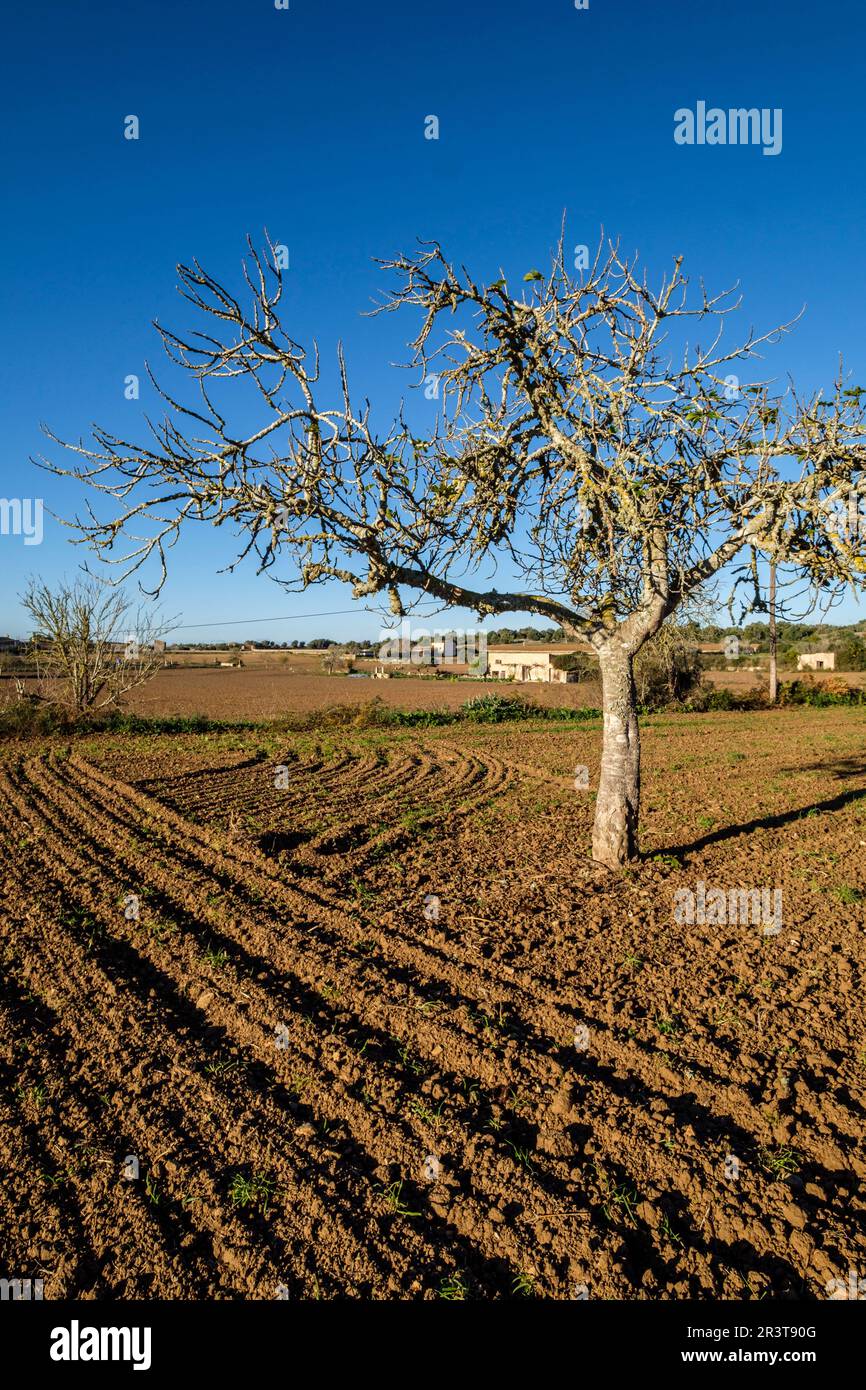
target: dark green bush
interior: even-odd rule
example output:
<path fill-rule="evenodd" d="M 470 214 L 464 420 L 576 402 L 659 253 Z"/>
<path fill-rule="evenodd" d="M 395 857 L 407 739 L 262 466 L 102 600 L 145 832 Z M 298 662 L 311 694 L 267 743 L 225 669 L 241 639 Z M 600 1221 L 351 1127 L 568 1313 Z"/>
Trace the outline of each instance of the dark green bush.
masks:
<path fill-rule="evenodd" d="M 0 712 L 0 737 L 14 737 L 45 736 L 59 733 L 87 735 L 101 732 L 137 734 L 184 734 L 210 732 L 231 729 L 250 729 L 256 726 L 254 721 L 219 721 L 200 714 L 189 716 L 144 716 L 115 709 L 95 712 L 77 716 L 61 707 L 48 704 L 32 704 L 27 701 L 21 701 Z"/>
<path fill-rule="evenodd" d="M 866 688 L 849 686 L 845 682 L 837 678 L 822 682 L 798 679 L 781 685 L 779 689 L 779 703 L 783 705 L 803 705 L 815 707 L 844 706 L 861 706 L 866 704 Z"/>
<path fill-rule="evenodd" d="M 843 671 L 861 671 L 866 669 L 866 644 L 856 636 L 850 634 L 835 646 L 836 660 L 836 669 Z"/>

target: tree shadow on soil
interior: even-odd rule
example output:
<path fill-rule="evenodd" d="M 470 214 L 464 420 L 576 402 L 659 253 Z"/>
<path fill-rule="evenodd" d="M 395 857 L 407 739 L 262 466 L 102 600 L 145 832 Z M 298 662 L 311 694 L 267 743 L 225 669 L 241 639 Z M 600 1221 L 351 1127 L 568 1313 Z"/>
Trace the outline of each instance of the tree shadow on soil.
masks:
<path fill-rule="evenodd" d="M 779 829 L 814 814 L 837 811 L 856 801 L 866 798 L 866 788 L 859 788 L 822 801 L 788 811 L 727 826 L 709 833 L 685 844 L 654 848 L 649 857 L 663 853 L 684 860 L 686 856 L 716 844 L 763 829 Z M 840 776 L 856 776 L 856 771 L 836 774 Z"/>

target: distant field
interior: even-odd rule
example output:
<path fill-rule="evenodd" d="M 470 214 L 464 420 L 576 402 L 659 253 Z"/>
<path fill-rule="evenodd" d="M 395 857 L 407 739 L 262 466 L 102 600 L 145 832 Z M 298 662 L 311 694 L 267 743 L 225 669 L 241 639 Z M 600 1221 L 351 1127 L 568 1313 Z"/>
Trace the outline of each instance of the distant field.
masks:
<path fill-rule="evenodd" d="M 334 704 L 363 704 L 377 697 L 391 707 L 414 709 L 456 708 L 472 696 L 495 690 L 525 695 L 547 707 L 601 707 L 601 691 L 597 681 L 572 684 L 508 683 L 430 678 L 378 679 L 321 674 L 318 670 L 302 672 L 264 663 L 256 668 L 167 670 L 131 697 L 128 707 L 138 713 L 191 715 L 199 713 L 216 718 L 273 718 L 287 712 L 308 711 Z M 741 692 L 767 679 L 762 673 L 738 670 L 705 672 L 706 681 Z M 851 685 L 866 684 L 866 673 L 844 673 L 841 678 Z M 815 680 L 823 681 L 839 673 L 816 673 Z M 781 680 L 793 680 L 793 673 L 783 673 Z"/>
<path fill-rule="evenodd" d="M 166 655 L 168 661 L 175 667 L 193 667 L 208 666 L 218 668 L 219 663 L 241 658 L 244 668 L 249 667 L 299 673 L 319 673 L 324 653 L 323 649 L 264 649 L 252 651 L 241 651 L 237 648 L 230 650 L 191 650 L 181 649 L 169 651 Z"/>
<path fill-rule="evenodd" d="M 284 713 L 313 710 L 334 704 L 363 704 L 377 697 L 389 706 L 410 709 L 454 709 L 473 696 L 494 690 L 529 693 L 542 704 L 550 706 L 599 706 L 601 693 L 597 683 L 562 685 L 523 684 L 428 678 L 380 679 L 295 673 L 268 668 L 254 669 L 227 669 L 168 670 L 160 673 L 153 682 L 133 694 L 127 706 L 139 714 L 201 714 L 216 718 L 272 718 Z"/>

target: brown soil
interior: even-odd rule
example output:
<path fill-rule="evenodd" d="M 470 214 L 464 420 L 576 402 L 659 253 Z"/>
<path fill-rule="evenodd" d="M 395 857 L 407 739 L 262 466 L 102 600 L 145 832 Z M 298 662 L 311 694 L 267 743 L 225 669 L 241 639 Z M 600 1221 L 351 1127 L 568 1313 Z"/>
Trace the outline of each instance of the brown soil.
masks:
<path fill-rule="evenodd" d="M 275 1298 L 281 1285 L 292 1296 L 508 1298 L 514 1296 L 633 1298 L 826 1297 L 827 1281 L 864 1266 L 866 1054 L 863 973 L 866 962 L 866 717 L 855 709 L 649 719 L 645 730 L 644 859 L 621 876 L 594 867 L 587 855 L 592 794 L 573 790 L 576 763 L 598 776 L 598 732 L 538 726 L 311 736 L 108 737 L 7 750 L 2 774 L 0 908 L 2 1043 L 0 1269 L 45 1280 L 45 1297 Z M 698 883 L 783 890 L 782 932 L 767 937 L 759 924 L 677 925 L 673 893 Z M 123 1176 L 126 1157 L 138 1159 L 138 1177 Z"/>
<path fill-rule="evenodd" d="M 376 698 L 391 707 L 406 709 L 455 709 L 472 697 L 493 692 L 524 695 L 549 707 L 599 707 L 601 691 L 596 683 L 558 684 L 532 684 L 412 677 L 382 680 L 370 678 L 283 672 L 263 668 L 226 670 L 170 670 L 161 672 L 152 682 L 132 694 L 126 707 L 143 714 L 204 714 L 213 718 L 261 719 L 278 717 L 289 711 L 305 712 L 336 704 L 364 704 Z"/>

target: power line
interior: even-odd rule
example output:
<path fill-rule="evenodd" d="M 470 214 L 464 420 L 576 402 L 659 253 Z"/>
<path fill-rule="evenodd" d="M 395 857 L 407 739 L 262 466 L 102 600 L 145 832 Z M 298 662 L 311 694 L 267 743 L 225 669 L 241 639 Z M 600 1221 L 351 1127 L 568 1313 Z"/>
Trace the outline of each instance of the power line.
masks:
<path fill-rule="evenodd" d="M 237 625 L 242 626 L 266 623 L 273 623 L 285 621 L 297 621 L 334 616 L 357 615 L 358 613 L 375 614 L 376 609 L 356 607 L 350 610 L 333 610 L 315 613 L 310 613 L 287 615 L 265 618 L 256 618 L 191 624 L 187 623 L 175 623 L 167 631 L 191 630 Z M 440 610 L 434 610 L 429 616 L 433 616 Z"/>
<path fill-rule="evenodd" d="M 238 620 L 227 620 L 216 622 L 191 624 L 185 623 L 179 623 L 172 626 L 169 631 L 187 630 L 238 625 L 242 626 L 265 623 L 273 623 L 285 621 L 298 621 L 310 618 L 356 614 L 360 611 L 356 608 L 351 610 L 334 610 L 316 613 L 286 615 L 267 618 L 258 618 Z M 371 610 L 360 610 L 368 612 Z"/>

